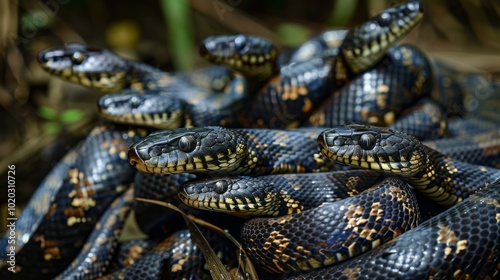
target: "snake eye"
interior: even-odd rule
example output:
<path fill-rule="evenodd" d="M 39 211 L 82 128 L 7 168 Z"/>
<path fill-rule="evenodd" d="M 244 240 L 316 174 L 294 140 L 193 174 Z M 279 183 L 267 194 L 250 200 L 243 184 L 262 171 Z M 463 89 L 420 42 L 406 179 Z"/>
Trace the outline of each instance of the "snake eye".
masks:
<path fill-rule="evenodd" d="M 183 152 L 188 153 L 194 150 L 196 146 L 196 140 L 192 135 L 188 135 L 186 136 L 182 136 L 179 140 L 178 145 L 179 149 Z"/>
<path fill-rule="evenodd" d="M 378 16 L 377 21 L 380 26 L 388 26 L 390 25 L 392 21 L 391 16 L 388 12 L 383 12 Z"/>
<path fill-rule="evenodd" d="M 241 51 L 246 47 L 247 41 L 247 37 L 244 35 L 238 35 L 234 40 L 234 45 L 237 50 Z"/>
<path fill-rule="evenodd" d="M 216 181 L 214 188 L 214 191 L 219 194 L 222 194 L 226 192 L 228 188 L 228 182 L 226 180 Z"/>
<path fill-rule="evenodd" d="M 77 65 L 81 64 L 84 60 L 84 54 L 81 52 L 77 51 L 73 53 L 71 57 L 72 62 Z"/>
<path fill-rule="evenodd" d="M 367 150 L 371 149 L 375 146 L 376 142 L 375 136 L 371 134 L 364 134 L 360 136 L 359 144 L 363 149 Z"/>

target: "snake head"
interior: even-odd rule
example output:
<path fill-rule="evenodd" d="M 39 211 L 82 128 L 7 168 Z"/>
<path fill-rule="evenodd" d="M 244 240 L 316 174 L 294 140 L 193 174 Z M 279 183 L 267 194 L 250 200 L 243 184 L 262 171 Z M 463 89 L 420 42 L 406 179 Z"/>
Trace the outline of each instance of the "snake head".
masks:
<path fill-rule="evenodd" d="M 342 126 L 337 127 L 323 131 L 318 137 L 318 143 L 321 153 L 332 160 L 354 167 L 359 167 L 394 175 L 399 175 L 405 177 L 410 177 L 415 175 L 423 169 L 427 163 L 427 157 L 425 151 L 425 147 L 414 137 L 404 133 L 385 128 L 360 124 L 347 124 Z"/>
<path fill-rule="evenodd" d="M 389 47 L 412 31 L 423 19 L 423 4 L 419 1 L 408 1 L 385 10 L 376 16 L 356 27 L 352 31 L 348 33 L 340 48 L 349 69 L 355 74 L 359 73 L 366 70 L 371 67 L 383 57 Z"/>
<path fill-rule="evenodd" d="M 128 84 L 128 73 L 131 69 L 126 60 L 117 56 L 105 49 L 92 47 L 82 44 L 76 43 L 72 43 L 61 46 L 40 51 L 37 58 L 39 63 L 44 70 L 51 74 L 63 79 L 94 89 L 104 92 L 111 92 L 120 90 Z"/>
<path fill-rule="evenodd" d="M 229 172 L 238 167 L 241 160 L 246 157 L 247 150 L 245 142 L 237 132 L 219 127 L 204 127 L 202 128 L 183 128 L 153 132 L 144 139 L 131 145 L 128 152 L 129 162 L 140 171 L 152 173 L 171 174 L 186 172 Z"/>
<path fill-rule="evenodd" d="M 208 61 L 212 63 L 225 65 L 241 72 L 248 76 L 270 75 L 275 67 L 275 63 L 278 51 L 276 46 L 271 42 L 261 37 L 250 35 L 241 34 L 237 35 L 226 35 L 212 36 L 208 37 L 201 43 L 199 51 L 200 55 Z"/>
<path fill-rule="evenodd" d="M 183 126 L 184 120 L 185 103 L 181 100 L 173 97 L 156 94 L 145 94 L 132 90 L 126 90 L 119 93 L 106 95 L 101 97 L 98 103 L 100 113 L 104 117 L 115 122 L 134 125 L 138 125 L 161 129 L 174 129 Z"/>
<path fill-rule="evenodd" d="M 182 184 L 178 195 L 182 202 L 194 208 L 223 212 L 242 217 L 249 217 L 259 215 L 270 215 L 277 214 L 280 200 L 278 197 L 279 193 L 270 191 L 268 183 L 255 177 L 243 176 L 222 176 L 224 177 L 197 179 L 190 180 Z"/>

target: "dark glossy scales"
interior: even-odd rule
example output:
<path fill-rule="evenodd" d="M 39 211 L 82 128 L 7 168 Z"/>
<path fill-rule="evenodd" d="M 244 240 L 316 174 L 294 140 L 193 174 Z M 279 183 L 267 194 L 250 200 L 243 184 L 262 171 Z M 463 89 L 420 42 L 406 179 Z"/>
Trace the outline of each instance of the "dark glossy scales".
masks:
<path fill-rule="evenodd" d="M 416 228 L 400 236 L 396 239 L 357 258 L 341 264 L 298 276 L 292 279 L 343 279 L 347 280 L 356 279 L 360 280 L 379 279 L 498 279 L 500 271 L 500 225 L 499 221 L 500 211 L 500 182 L 496 182 L 484 190 L 443 213 L 423 223 Z"/>
<path fill-rule="evenodd" d="M 212 279 L 208 270 L 205 269 L 205 261 L 202 253 L 194 242 L 191 237 L 191 233 L 186 229 L 177 232 L 167 238 L 130 266 L 106 276 L 100 279 L 192 279 Z M 227 263 L 235 257 L 234 252 L 228 244 L 222 240 L 220 236 L 210 231 L 203 230 L 203 233 L 207 239 L 211 241 L 211 245 L 216 254 L 222 259 L 223 263 Z"/>
<path fill-rule="evenodd" d="M 323 129 L 296 130 L 238 129 L 229 129 L 218 127 L 206 127 L 201 128 L 181 129 L 155 132 L 130 147 L 128 155 L 130 163 L 140 171 L 144 172 L 169 174 L 187 172 L 195 173 L 204 172 L 239 175 L 247 174 L 258 175 L 282 173 L 300 173 L 336 170 L 339 166 L 319 155 L 316 140 L 319 133 Z"/>
<path fill-rule="evenodd" d="M 104 49 L 95 48 L 76 43 L 74 44 L 67 44 L 63 46 L 44 50 L 39 52 L 37 59 L 44 70 L 51 74 L 66 80 L 76 83 L 104 92 L 115 92 L 127 88 L 131 83 L 132 66 L 131 61 L 127 61 Z M 150 67 L 147 72 L 154 73 L 154 68 Z"/>
<path fill-rule="evenodd" d="M 243 76 L 224 67 L 218 66 L 197 70 L 192 73 L 183 73 L 175 75 L 162 86 L 150 93 L 165 96 L 166 101 L 170 98 L 178 98 L 185 102 L 184 113 L 187 117 L 185 122 L 187 126 L 203 126 L 212 125 L 233 126 L 237 125 L 236 115 L 242 108 L 247 98 L 247 84 Z"/>
<path fill-rule="evenodd" d="M 413 106 L 402 112 L 398 118 L 389 128 L 409 134 L 420 140 L 426 140 L 439 139 L 446 135 L 447 122 L 443 111 L 437 103 L 425 97 L 417 101 Z"/>
<path fill-rule="evenodd" d="M 93 279 L 101 276 L 110 269 L 111 259 L 116 248 L 125 220 L 128 215 L 133 197 L 133 191 L 130 189 L 114 201 L 109 206 L 103 214 L 99 221 L 90 235 L 83 248 L 74 261 L 59 275 L 54 279 Z"/>
<path fill-rule="evenodd" d="M 192 106 L 190 111 L 197 125 L 232 125 L 235 120 L 234 113 L 241 108 L 246 97 L 247 84 L 242 76 L 226 68 L 218 66 L 205 68 L 188 73 L 169 74 L 149 65 L 122 58 L 105 49 L 92 47 L 75 43 L 41 51 L 38 56 L 38 60 L 44 70 L 56 76 L 102 92 L 115 92 L 127 89 L 132 89 L 142 93 L 159 94 L 172 98 L 176 98 Z M 209 119 L 204 123 L 204 117 Z"/>
<path fill-rule="evenodd" d="M 281 67 L 279 75 L 272 77 L 253 99 L 250 106 L 245 108 L 240 118 L 240 122 L 247 127 L 264 127 L 277 128 L 296 127 L 316 108 L 325 100 L 335 87 L 337 83 L 340 84 L 342 80 L 335 81 L 332 72 L 333 64 L 332 58 L 327 59 L 318 57 L 307 61 L 295 63 Z"/>
<path fill-rule="evenodd" d="M 138 201 L 134 201 L 133 205 L 136 221 L 141 230 L 150 237 L 155 239 L 164 237 L 176 231 L 185 226 L 185 224 L 180 215 L 165 207 Z M 173 174 L 154 174 L 137 172 L 134 185 L 134 196 L 136 197 L 162 201 L 172 203 L 178 205 L 177 193 L 181 184 L 189 179 L 195 178 L 195 175 L 187 173 Z"/>
<path fill-rule="evenodd" d="M 405 179 L 409 182 L 418 190 L 431 199 L 445 206 L 450 206 L 476 192 L 487 184 L 500 179 L 500 170 L 484 166 L 471 164 L 459 161 L 447 156 L 444 156 L 438 152 L 426 147 L 427 161 L 427 165 L 419 172 L 413 176 Z"/>
<path fill-rule="evenodd" d="M 207 100 L 201 101 L 194 105 L 186 106 L 187 122 L 188 125 L 195 127 L 209 126 L 214 125 L 226 127 L 241 127 L 237 118 L 238 115 L 244 106 L 244 103 L 247 99 L 246 85 L 242 76 L 238 76 L 239 81 L 233 81 L 223 92 L 218 94 L 224 96 L 214 96 Z"/>
<path fill-rule="evenodd" d="M 94 128 L 88 137 L 78 149 L 78 156 L 73 167 L 64 177 L 63 185 L 51 201 L 42 201 L 42 203 L 50 203 L 49 209 L 29 240 L 16 255 L 16 265 L 20 270 L 15 277 L 26 278 L 35 275 L 37 279 L 52 278 L 61 272 L 74 259 L 102 214 L 115 197 L 128 188 L 135 173 L 127 161 L 126 152 L 131 143 L 138 140 L 140 136 L 137 131 L 111 124 L 103 124 Z M 11 273 L 4 270 L 2 273 Z"/>
<path fill-rule="evenodd" d="M 48 210 L 51 202 L 64 183 L 64 179 L 69 170 L 74 166 L 78 155 L 76 150 L 73 150 L 64 156 L 64 158 L 54 166 L 41 183 L 32 196 L 23 211 L 22 215 L 20 215 L 16 222 L 16 237 L 15 242 L 17 249 L 22 248 L 32 235 L 39 225 L 43 220 L 45 214 Z M 5 248 L 4 250 L 0 250 L 1 268 L 5 265 L 4 261 L 6 257 L 8 245 L 8 236 L 4 236 L 0 241 L 0 248 Z"/>
<path fill-rule="evenodd" d="M 117 252 L 112 261 L 112 268 L 116 270 L 122 269 L 131 265 L 137 261 L 141 256 L 145 254 L 151 249 L 158 243 L 156 240 L 148 239 L 135 239 L 119 242 Z"/>
<path fill-rule="evenodd" d="M 483 133 L 490 132 L 498 130 L 499 123 L 494 121 L 471 116 L 464 118 L 459 118 L 457 117 L 448 119 L 447 134 L 449 138 L 454 138 L 472 136 Z"/>
<path fill-rule="evenodd" d="M 500 178 L 500 170 L 484 166 L 458 161 L 426 146 L 412 136 L 396 131 L 380 127 L 357 124 L 348 124 L 325 130 L 318 138 L 318 142 L 322 154 L 335 161 L 342 162 L 349 166 L 374 170 L 390 175 L 401 176 L 419 191 L 434 201 L 445 206 L 451 206 L 472 194 L 484 185 Z"/>
<path fill-rule="evenodd" d="M 159 94 L 169 97 L 179 98 L 192 106 L 187 107 L 192 115 L 193 125 L 197 126 L 210 125 L 218 122 L 213 119 L 218 115 L 234 113 L 238 110 L 242 108 L 243 104 L 247 97 L 247 84 L 243 76 L 225 67 L 219 66 L 213 66 L 186 73 L 182 73 L 175 75 L 176 79 L 169 84 L 159 89 Z M 212 117 L 210 114 L 217 115 Z M 207 117 L 207 120 L 202 119 Z"/>
<path fill-rule="evenodd" d="M 266 269 L 280 273 L 295 271 L 307 270 L 335 263 L 360 254 L 394 238 L 403 232 L 411 229 L 417 225 L 419 220 L 419 210 L 410 186 L 402 180 L 394 178 L 389 178 L 359 195 L 303 212 L 275 218 L 259 218 L 253 219 L 244 224 L 241 233 L 242 243 L 247 252 L 258 265 L 263 265 Z"/>
<path fill-rule="evenodd" d="M 464 105 L 464 90 L 460 81 L 463 75 L 460 71 L 438 60 L 431 60 L 433 72 L 433 88 L 431 92 L 431 98 L 435 100 L 445 108 L 448 116 L 462 116 L 466 113 Z"/>
<path fill-rule="evenodd" d="M 281 173 L 299 173 L 337 170 L 339 166 L 323 158 L 319 154 L 316 141 L 321 129 L 307 131 L 281 130 L 272 131 L 255 129 L 242 130 L 235 130 L 243 136 L 249 149 L 254 152 L 248 159 L 253 161 L 253 157 L 258 159 L 256 163 L 248 164 L 242 161 L 241 170 L 245 174 L 259 175 Z"/>
<path fill-rule="evenodd" d="M 429 90 L 431 73 L 429 64 L 423 53 L 415 47 L 406 44 L 390 49 L 383 60 L 375 67 L 366 71 L 353 79 L 343 87 L 334 93 L 332 97 L 321 106 L 309 119 L 305 125 L 331 127 L 350 122 L 358 122 L 376 125 L 388 126 L 394 123 L 398 115 L 406 108 L 413 105 L 417 99 Z"/>
<path fill-rule="evenodd" d="M 484 111 L 495 110 L 494 104 L 498 102 L 495 97 L 495 83 L 490 76 L 480 72 L 476 73 L 474 72 L 460 71 L 440 61 L 434 60 L 433 65 L 435 80 L 435 88 L 432 92 L 432 98 L 440 103 L 446 109 L 447 115 L 452 116 L 462 116 L 462 117 L 482 115 Z"/>
<path fill-rule="evenodd" d="M 186 126 L 187 105 L 183 100 L 173 97 L 169 97 L 156 93 L 143 93 L 133 90 L 125 90 L 119 93 L 105 95 L 99 99 L 98 105 L 100 115 L 109 120 L 118 123 L 152 127 L 159 129 L 170 129 Z"/>
<path fill-rule="evenodd" d="M 334 29 L 329 29 L 321 32 L 305 42 L 295 49 L 291 55 L 287 63 L 295 62 L 299 62 L 306 61 L 312 58 L 317 56 L 324 57 L 333 56 L 337 56 L 339 52 L 339 47 L 349 31 L 348 30 Z M 284 65 L 285 63 L 280 64 Z"/>
<path fill-rule="evenodd" d="M 500 168 L 500 131 L 496 128 L 493 130 L 474 135 L 462 137 L 440 139 L 435 141 L 428 141 L 422 143 L 427 146 L 444 154 L 445 154 L 458 161 L 466 162 L 472 164 L 476 164 L 496 168 Z"/>
<path fill-rule="evenodd" d="M 355 195 L 373 186 L 381 177 L 379 173 L 365 170 L 346 170 L 348 171 L 291 174 L 279 174 L 255 177 L 245 176 L 227 176 L 214 178 L 189 180 L 183 184 L 179 196 L 182 202 L 195 208 L 218 211 L 239 216 L 278 216 L 305 211 L 319 206 Z"/>

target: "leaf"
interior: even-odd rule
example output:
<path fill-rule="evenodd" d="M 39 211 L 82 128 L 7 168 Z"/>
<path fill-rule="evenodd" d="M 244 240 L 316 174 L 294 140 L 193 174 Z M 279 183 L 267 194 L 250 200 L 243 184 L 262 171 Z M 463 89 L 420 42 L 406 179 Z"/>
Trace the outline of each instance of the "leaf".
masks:
<path fill-rule="evenodd" d="M 37 111 L 38 115 L 43 118 L 47 120 L 56 120 L 58 114 L 57 111 L 49 107 L 44 106 L 40 106 Z"/>
<path fill-rule="evenodd" d="M 330 25 L 337 26 L 346 26 L 353 17 L 355 13 L 358 2 L 357 0 L 338 0 L 334 2 L 333 10 L 329 20 L 328 21 Z"/>
<path fill-rule="evenodd" d="M 174 64 L 178 70 L 187 70 L 193 68 L 193 55 L 194 45 L 189 10 L 188 1 L 161 0 L 161 6 L 166 27 L 168 32 L 167 36 L 170 53 Z"/>
<path fill-rule="evenodd" d="M 211 274 L 213 278 L 218 280 L 233 279 L 213 250 L 210 245 L 194 222 L 199 223 L 201 220 L 194 218 L 196 217 L 186 215 L 184 212 L 172 204 L 160 201 L 153 200 L 141 198 L 135 198 L 135 200 L 154 204 L 163 206 L 171 209 L 181 214 L 185 221 L 192 235 L 193 240 L 201 250 L 205 258 Z M 241 245 L 235 241 L 235 239 L 231 236 L 230 240 L 237 243 L 239 248 L 241 248 Z M 219 229 L 226 237 L 229 233 L 224 233 L 221 229 Z M 203 223 L 204 226 L 211 225 L 211 224 L 204 222 Z M 209 228 L 216 229 L 217 227 L 213 225 Z"/>
<path fill-rule="evenodd" d="M 61 130 L 61 126 L 56 122 L 48 122 L 43 124 L 43 129 L 46 134 L 53 135 L 58 134 Z"/>
<path fill-rule="evenodd" d="M 83 118 L 84 114 L 80 109 L 69 109 L 62 112 L 59 118 L 61 122 L 65 124 L 69 124 L 74 123 L 79 121 Z"/>
<path fill-rule="evenodd" d="M 304 26 L 299 24 L 291 23 L 282 23 L 276 27 L 276 31 L 279 37 L 281 42 L 285 45 L 290 46 L 296 46 L 307 40 L 311 35 L 311 30 Z"/>

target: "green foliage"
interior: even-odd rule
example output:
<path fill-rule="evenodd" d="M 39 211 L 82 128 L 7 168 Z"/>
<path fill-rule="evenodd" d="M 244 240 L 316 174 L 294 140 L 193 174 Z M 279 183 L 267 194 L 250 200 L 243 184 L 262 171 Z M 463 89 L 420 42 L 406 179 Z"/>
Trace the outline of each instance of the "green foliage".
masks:
<path fill-rule="evenodd" d="M 83 118 L 84 114 L 81 110 L 77 109 L 69 109 L 62 112 L 59 117 L 60 121 L 65 124 L 69 124 L 74 123 L 79 121 Z"/>
<path fill-rule="evenodd" d="M 40 106 L 38 109 L 38 115 L 42 118 L 46 119 L 47 120 L 54 120 L 56 119 L 58 114 L 57 111 L 49 107 L 44 106 Z"/>
<path fill-rule="evenodd" d="M 62 129 L 63 125 L 67 125 L 75 123 L 83 119 L 84 113 L 79 109 L 69 109 L 59 112 L 49 107 L 45 106 L 40 106 L 38 109 L 38 115 L 43 119 L 47 120 L 43 125 L 43 131 L 47 134 L 58 134 Z"/>
<path fill-rule="evenodd" d="M 178 0 L 161 0 L 161 5 L 167 31 L 168 46 L 174 64 L 177 70 L 188 70 L 193 68 L 193 58 L 192 54 L 194 49 L 193 34 L 190 18 L 191 18 L 189 11 L 188 1 Z"/>
<path fill-rule="evenodd" d="M 276 27 L 276 31 L 279 37 L 281 42 L 285 45 L 290 46 L 297 46 L 311 37 L 311 30 L 304 26 L 299 24 L 293 23 L 282 23 Z"/>
<path fill-rule="evenodd" d="M 328 21 L 330 25 L 335 26 L 346 26 L 350 22 L 353 17 L 356 10 L 358 4 L 358 0 L 335 0 L 332 13 Z"/>

